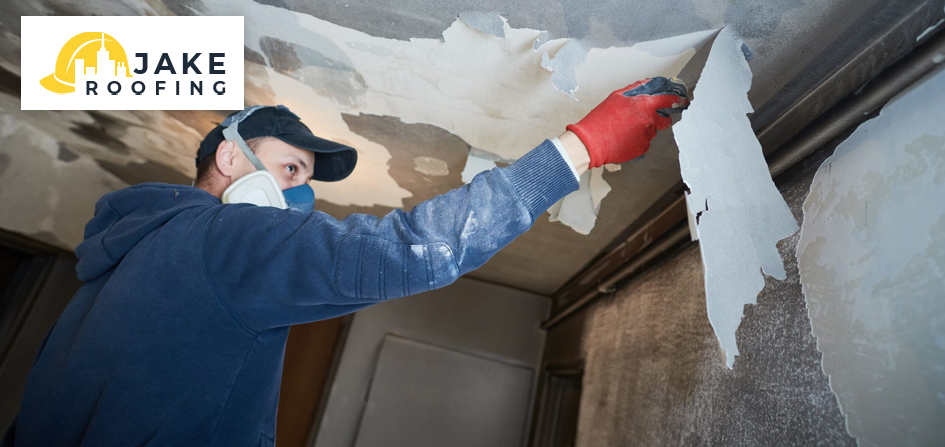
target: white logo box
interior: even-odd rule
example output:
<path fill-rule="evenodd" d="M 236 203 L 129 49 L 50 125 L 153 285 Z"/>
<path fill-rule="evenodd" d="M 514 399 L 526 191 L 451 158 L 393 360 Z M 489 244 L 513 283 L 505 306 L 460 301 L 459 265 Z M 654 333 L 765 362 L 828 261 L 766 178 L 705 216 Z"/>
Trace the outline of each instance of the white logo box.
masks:
<path fill-rule="evenodd" d="M 244 108 L 243 17 L 154 17 L 150 16 L 132 17 L 49 17 L 23 16 L 21 23 L 21 110 L 237 110 Z M 75 92 L 58 94 L 41 85 L 41 80 L 57 72 L 56 65 L 60 52 L 68 41 L 81 33 L 106 33 L 125 50 L 130 70 L 142 70 L 142 59 L 135 54 L 147 53 L 147 71 L 141 74 L 131 71 L 131 77 L 114 76 L 114 64 L 98 72 L 91 65 L 116 63 L 111 51 L 99 48 L 103 42 L 87 42 L 79 48 L 97 48 L 93 61 L 88 58 L 73 59 Z M 176 74 L 166 70 L 154 74 L 165 53 Z M 223 74 L 209 72 L 212 53 L 217 53 L 215 70 L 223 70 Z M 95 82 L 97 95 L 87 94 L 87 81 Z M 58 85 L 70 85 L 67 73 L 61 72 Z M 184 53 L 193 63 L 184 75 Z M 78 53 L 69 48 L 67 57 Z M 119 73 L 125 69 L 117 67 Z"/>

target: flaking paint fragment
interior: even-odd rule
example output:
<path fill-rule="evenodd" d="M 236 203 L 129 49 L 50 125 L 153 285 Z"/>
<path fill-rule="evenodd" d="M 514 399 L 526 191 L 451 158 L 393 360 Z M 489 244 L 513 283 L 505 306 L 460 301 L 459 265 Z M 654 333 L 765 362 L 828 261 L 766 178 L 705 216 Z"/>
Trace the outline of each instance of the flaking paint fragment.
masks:
<path fill-rule="evenodd" d="M 916 37 L 916 42 L 920 41 L 927 36 L 931 34 L 936 30 L 944 23 L 945 23 L 945 19 L 942 19 L 937 22 L 926 29 L 920 35 Z"/>
<path fill-rule="evenodd" d="M 583 46 L 576 40 L 570 40 L 556 52 L 553 58 L 547 53 L 543 53 L 541 65 L 546 69 L 552 72 L 552 82 L 555 88 L 567 94 L 573 98 L 578 99 L 573 95 L 578 88 L 578 83 L 575 72 L 575 68 L 586 60 L 587 52 Z"/>
<path fill-rule="evenodd" d="M 690 191 L 687 200 L 688 209 L 696 218 L 696 225 L 703 262 L 708 316 L 725 355 L 726 365 L 731 368 L 738 353 L 735 333 L 741 321 L 745 304 L 753 303 L 765 284 L 761 271 L 783 281 L 786 275 L 782 260 L 776 248 L 777 242 L 797 231 L 797 225 L 787 205 L 773 183 L 759 143 L 746 116 L 754 111 L 747 97 L 752 75 L 742 50 L 743 40 L 733 31 L 726 27 L 716 37 L 701 76 L 695 98 L 673 129 L 678 147 L 682 176 Z"/>
<path fill-rule="evenodd" d="M 945 70 L 941 69 L 888 103 L 878 116 L 860 126 L 817 170 L 804 206 L 804 218 L 797 249 L 800 277 L 818 350 L 823 353 L 823 369 L 846 417 L 848 431 L 864 446 L 945 445 L 945 354 L 945 199 L 945 128 L 941 125 L 945 110 Z"/>
<path fill-rule="evenodd" d="M 580 189 L 569 195 L 554 205 L 549 211 L 549 220 L 553 222 L 558 221 L 568 226 L 580 234 L 589 235 L 595 225 L 602 201 L 612 189 L 603 178 L 604 168 L 594 168 L 582 174 L 579 183 Z"/>
<path fill-rule="evenodd" d="M 919 42 L 925 37 L 933 33 L 938 27 L 944 23 L 945 23 L 945 19 L 942 19 L 933 25 L 929 27 L 918 36 L 916 37 L 916 41 Z"/>
<path fill-rule="evenodd" d="M 532 47 L 534 51 L 538 51 L 543 45 L 551 39 L 551 37 L 549 33 L 543 30 L 539 35 L 534 41 Z"/>
<path fill-rule="evenodd" d="M 415 170 L 423 174 L 431 176 L 444 176 L 449 175 L 449 170 L 446 162 L 437 158 L 425 156 L 419 156 L 414 158 Z"/>

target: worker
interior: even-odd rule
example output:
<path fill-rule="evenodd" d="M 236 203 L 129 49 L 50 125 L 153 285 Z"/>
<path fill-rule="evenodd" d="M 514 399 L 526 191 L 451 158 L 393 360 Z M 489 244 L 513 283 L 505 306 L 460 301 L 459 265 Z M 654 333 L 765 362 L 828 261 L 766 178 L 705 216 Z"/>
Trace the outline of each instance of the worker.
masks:
<path fill-rule="evenodd" d="M 354 213 L 341 221 L 313 209 L 314 198 L 308 180 L 338 181 L 352 173 L 358 157 L 355 149 L 317 137 L 286 107 L 255 107 L 233 114 L 206 136 L 197 152 L 198 175 L 194 187 L 149 182 L 107 194 L 99 200 L 76 253 L 78 278 L 84 282 L 40 346 L 26 385 L 19 414 L 3 438 L 2 446 L 273 446 L 285 343 L 290 326 L 349 314 L 373 304 L 442 287 L 479 266 L 531 226 L 551 205 L 578 188 L 580 175 L 587 169 L 636 159 L 646 152 L 657 131 L 671 126 L 671 119 L 657 110 L 684 107 L 688 99 L 674 94 L 646 94 L 666 78 L 641 81 L 615 92 L 556 139 L 545 141 L 510 165 L 478 174 L 469 184 L 419 204 L 409 212 L 394 210 L 382 218 Z"/>

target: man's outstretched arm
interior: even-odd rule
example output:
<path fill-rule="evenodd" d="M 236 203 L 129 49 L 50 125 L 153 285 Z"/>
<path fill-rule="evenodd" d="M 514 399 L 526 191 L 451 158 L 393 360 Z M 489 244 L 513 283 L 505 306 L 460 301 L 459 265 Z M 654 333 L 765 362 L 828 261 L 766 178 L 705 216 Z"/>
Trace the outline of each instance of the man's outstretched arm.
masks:
<path fill-rule="evenodd" d="M 339 221 L 321 212 L 303 213 L 249 205 L 223 205 L 208 226 L 204 250 L 207 275 L 218 295 L 245 327 L 258 331 L 346 314 L 380 301 L 440 288 L 481 265 L 528 228 L 548 207 L 578 188 L 577 174 L 607 162 L 626 162 L 644 153 L 657 129 L 669 126 L 655 111 L 674 102 L 668 99 L 656 102 L 630 102 L 617 91 L 575 126 L 559 138 L 560 146 L 547 140 L 508 167 L 480 173 L 467 185 L 419 204 L 409 212 L 396 210 L 381 218 L 357 213 Z M 613 110 L 634 109 L 632 119 L 612 120 Z M 618 137 L 596 138 L 606 132 L 616 133 Z M 615 126 L 625 126 L 631 129 L 610 129 Z M 674 96 L 677 105 L 683 99 Z"/>
<path fill-rule="evenodd" d="M 339 221 L 322 212 L 307 213 L 248 205 L 223 206 L 210 224 L 204 249 L 209 281 L 245 326 L 256 331 L 342 315 L 380 301 L 419 293 L 448 285 L 461 275 L 481 266 L 498 251 L 528 229 L 548 207 L 579 187 L 577 179 L 557 148 L 548 140 L 509 166 L 480 173 L 469 184 L 421 203 L 408 212 L 396 209 L 382 218 L 357 213 Z"/>

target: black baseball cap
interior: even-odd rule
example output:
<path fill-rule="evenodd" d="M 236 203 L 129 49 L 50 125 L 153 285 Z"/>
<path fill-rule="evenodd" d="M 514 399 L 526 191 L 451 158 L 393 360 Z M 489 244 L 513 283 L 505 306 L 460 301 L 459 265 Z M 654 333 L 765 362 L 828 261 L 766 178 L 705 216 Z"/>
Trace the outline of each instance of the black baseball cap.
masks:
<path fill-rule="evenodd" d="M 352 147 L 315 136 L 306 125 L 301 122 L 300 118 L 283 105 L 276 106 L 252 107 L 232 114 L 223 122 L 206 135 L 200 144 L 196 157 L 196 165 L 215 152 L 220 142 L 224 141 L 223 131 L 232 116 L 242 113 L 247 116 L 238 123 L 238 134 L 245 140 L 252 138 L 270 136 L 296 147 L 313 152 L 315 156 L 312 179 L 320 181 L 331 182 L 344 179 L 352 172 L 357 163 L 357 151 Z"/>

